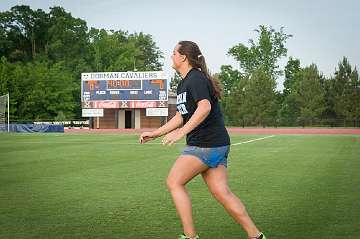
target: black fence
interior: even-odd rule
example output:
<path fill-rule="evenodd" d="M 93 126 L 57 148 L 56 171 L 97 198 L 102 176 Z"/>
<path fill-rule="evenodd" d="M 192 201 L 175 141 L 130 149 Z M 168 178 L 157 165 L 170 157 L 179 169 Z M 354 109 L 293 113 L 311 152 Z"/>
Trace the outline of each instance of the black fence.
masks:
<path fill-rule="evenodd" d="M 227 126 L 240 127 L 356 127 L 360 127 L 360 119 L 349 119 L 319 118 L 266 118 L 260 119 L 262 118 L 254 119 L 243 118 L 233 119 L 225 118 L 225 123 Z"/>

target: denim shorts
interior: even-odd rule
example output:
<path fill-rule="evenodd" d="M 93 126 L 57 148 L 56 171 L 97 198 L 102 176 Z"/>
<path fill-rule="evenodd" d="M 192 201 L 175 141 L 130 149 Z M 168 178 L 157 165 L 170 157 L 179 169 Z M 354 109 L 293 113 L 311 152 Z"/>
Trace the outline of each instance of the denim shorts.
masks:
<path fill-rule="evenodd" d="M 225 146 L 209 148 L 203 148 L 195 146 L 186 146 L 182 151 L 181 155 L 191 155 L 196 157 L 199 159 L 210 168 L 215 168 L 219 165 L 223 165 L 227 168 L 227 159 L 230 149 L 230 145 Z"/>

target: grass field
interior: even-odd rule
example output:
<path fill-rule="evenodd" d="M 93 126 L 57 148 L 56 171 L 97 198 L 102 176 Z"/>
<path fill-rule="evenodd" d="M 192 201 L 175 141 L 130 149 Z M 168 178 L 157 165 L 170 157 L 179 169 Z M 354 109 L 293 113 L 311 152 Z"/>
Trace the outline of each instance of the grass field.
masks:
<path fill-rule="evenodd" d="M 175 239 L 182 230 L 165 183 L 168 172 L 185 142 L 166 148 L 156 141 L 152 144 L 142 145 L 137 144 L 137 135 L 95 134 L 0 134 L 0 238 L 106 238 L 137 239 L 148 238 Z M 322 238 L 331 239 L 360 238 L 360 135 L 277 135 L 274 137 L 241 145 L 233 146 L 229 158 L 229 183 L 232 191 L 240 197 L 260 229 L 266 232 L 268 239 L 297 239 Z M 195 222 L 202 239 L 230 239 L 247 238 L 241 228 L 228 216 L 224 210 L 210 195 L 201 178 L 197 177 L 188 186 L 192 198 Z M 263 135 L 231 135 L 233 143 L 264 137 Z"/>

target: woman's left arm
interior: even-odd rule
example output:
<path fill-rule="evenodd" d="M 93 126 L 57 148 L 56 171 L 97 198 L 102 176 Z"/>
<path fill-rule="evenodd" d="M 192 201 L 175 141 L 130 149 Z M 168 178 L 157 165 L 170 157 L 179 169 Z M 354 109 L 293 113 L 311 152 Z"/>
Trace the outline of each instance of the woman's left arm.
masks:
<path fill-rule="evenodd" d="M 203 122 L 209 114 L 211 110 L 211 104 L 208 99 L 204 99 L 197 102 L 197 108 L 192 116 L 185 125 L 181 128 L 174 134 L 170 134 L 164 137 L 162 142 L 167 145 L 171 145 L 182 138 L 187 134 L 190 132 Z"/>

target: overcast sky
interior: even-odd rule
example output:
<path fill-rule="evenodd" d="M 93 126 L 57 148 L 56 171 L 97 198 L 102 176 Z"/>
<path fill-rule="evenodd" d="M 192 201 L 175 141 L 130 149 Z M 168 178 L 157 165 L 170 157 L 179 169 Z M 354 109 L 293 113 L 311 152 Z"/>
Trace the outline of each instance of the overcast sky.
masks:
<path fill-rule="evenodd" d="M 286 34 L 292 34 L 293 38 L 289 39 L 286 45 L 288 49 L 288 56 L 299 58 L 303 67 L 316 62 L 320 71 L 327 76 L 332 75 L 339 61 L 345 55 L 353 66 L 360 67 L 360 1 L 354 0 L 319 0 L 315 1 L 305 0 L 300 1 L 288 0 L 268 1 L 264 0 L 252 1 L 231 0 L 227 1 L 218 1 L 185 0 L 181 1 L 163 0 L 142 1 L 132 0 L 91 0 L 87 1 L 79 0 L 65 0 L 61 1 L 51 0 L 38 0 L 20 1 L 0 0 L 0 11 L 9 10 L 12 6 L 20 4 L 30 5 L 32 9 L 40 8 L 48 12 L 50 6 L 62 6 L 75 17 L 85 19 L 89 27 L 119 30 L 127 30 L 131 32 L 142 32 L 152 35 L 157 45 L 164 54 L 164 69 L 171 77 L 172 73 L 170 56 L 174 47 L 179 40 L 191 40 L 198 43 L 212 72 L 218 72 L 221 65 L 230 64 L 237 69 L 239 64 L 226 54 L 229 48 L 239 43 L 247 44 L 248 40 L 257 36 L 254 30 L 260 25 L 271 25 L 278 31 L 282 25 Z M 280 63 L 283 67 L 288 58 L 284 58 Z M 282 89 L 282 79 L 278 83 L 278 89 Z"/>

